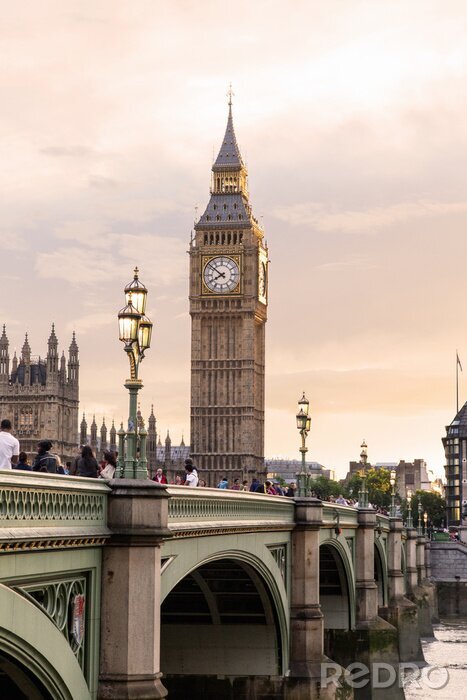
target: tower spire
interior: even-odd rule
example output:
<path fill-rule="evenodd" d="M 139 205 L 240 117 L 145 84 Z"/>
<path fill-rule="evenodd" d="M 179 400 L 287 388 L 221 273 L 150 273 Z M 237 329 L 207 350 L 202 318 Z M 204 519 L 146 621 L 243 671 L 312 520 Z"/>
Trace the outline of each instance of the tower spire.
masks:
<path fill-rule="evenodd" d="M 5 382 L 7 381 L 9 373 L 9 342 L 6 333 L 6 327 L 3 323 L 3 330 L 2 334 L 0 338 L 0 376 L 3 376 Z"/>
<path fill-rule="evenodd" d="M 211 170 L 215 172 L 239 170 L 246 170 L 237 141 L 234 129 L 232 109 L 232 93 L 230 89 L 229 93 L 228 112 L 228 116 L 226 129 L 222 143 L 216 159 Z"/>
<path fill-rule="evenodd" d="M 228 104 L 230 109 L 232 106 L 232 98 L 234 95 L 232 88 L 232 84 L 230 81 L 229 85 L 229 89 L 227 95 L 229 99 L 228 100 Z"/>

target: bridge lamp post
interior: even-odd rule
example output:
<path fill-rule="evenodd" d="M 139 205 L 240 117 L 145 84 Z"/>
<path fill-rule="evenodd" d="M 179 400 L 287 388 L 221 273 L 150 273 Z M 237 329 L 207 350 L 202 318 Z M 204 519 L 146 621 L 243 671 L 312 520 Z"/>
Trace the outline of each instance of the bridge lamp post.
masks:
<path fill-rule="evenodd" d="M 127 354 L 130 364 L 130 378 L 126 380 L 124 386 L 129 390 L 129 413 L 128 426 L 120 441 L 125 448 L 119 450 L 118 463 L 120 477 L 147 479 L 146 456 L 146 438 L 147 434 L 144 428 L 139 430 L 137 422 L 137 395 L 142 386 L 142 382 L 138 377 L 139 366 L 144 358 L 146 350 L 150 348 L 153 323 L 145 314 L 147 294 L 147 288 L 140 281 L 138 275 L 138 268 L 134 269 L 134 278 L 124 289 L 126 300 L 126 306 L 118 312 L 119 330 L 119 338 L 124 344 L 124 349 Z M 139 437 L 139 460 L 137 456 L 137 447 Z"/>
<path fill-rule="evenodd" d="M 309 476 L 306 469 L 306 453 L 308 449 L 306 446 L 306 439 L 311 427 L 311 417 L 308 415 L 309 411 L 309 402 L 305 395 L 304 391 L 302 397 L 298 402 L 299 410 L 296 416 L 297 429 L 298 429 L 301 436 L 301 445 L 300 449 L 301 457 L 301 471 L 296 474 L 297 480 L 297 495 L 300 497 L 305 497 L 310 496 L 309 480 Z"/>
<path fill-rule="evenodd" d="M 359 473 L 362 479 L 360 489 L 358 493 L 358 502 L 359 508 L 368 508 L 368 493 L 366 485 L 366 470 L 368 457 L 367 452 L 367 445 L 364 439 L 361 445 L 360 461 L 362 465 Z"/>
<path fill-rule="evenodd" d="M 422 505 L 420 500 L 419 498 L 418 505 L 418 516 L 417 533 L 418 537 L 423 535 L 422 516 Z"/>
<path fill-rule="evenodd" d="M 424 533 L 426 536 L 427 532 L 427 529 L 428 515 L 426 511 L 425 511 L 423 515 L 424 525 Z"/>
<path fill-rule="evenodd" d="M 396 517 L 395 494 L 396 474 L 395 469 L 392 469 L 390 473 L 391 496 L 391 500 L 390 515 L 391 519 Z"/>
<path fill-rule="evenodd" d="M 409 529 L 413 528 L 412 509 L 412 490 L 408 488 L 407 493 L 407 511 L 406 528 Z"/>

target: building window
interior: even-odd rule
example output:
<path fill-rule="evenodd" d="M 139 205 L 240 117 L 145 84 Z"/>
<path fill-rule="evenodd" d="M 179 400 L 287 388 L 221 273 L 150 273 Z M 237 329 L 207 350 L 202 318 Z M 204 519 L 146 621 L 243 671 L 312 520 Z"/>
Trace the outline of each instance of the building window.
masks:
<path fill-rule="evenodd" d="M 20 412 L 19 419 L 19 430 L 31 430 L 33 427 L 33 414 L 32 407 L 23 407 Z"/>

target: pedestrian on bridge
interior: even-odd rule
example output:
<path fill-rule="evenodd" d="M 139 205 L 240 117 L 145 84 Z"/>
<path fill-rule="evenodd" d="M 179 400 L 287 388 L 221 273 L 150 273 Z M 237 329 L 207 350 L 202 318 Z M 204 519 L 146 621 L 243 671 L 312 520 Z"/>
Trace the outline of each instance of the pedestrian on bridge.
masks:
<path fill-rule="evenodd" d="M 84 445 L 81 452 L 81 457 L 78 461 L 77 466 L 77 475 L 84 477 L 97 478 L 98 474 L 98 464 L 95 458 L 90 446 Z"/>
<path fill-rule="evenodd" d="M 192 464 L 185 464 L 185 468 L 186 476 L 184 485 L 191 487 L 197 487 L 199 480 L 197 474 L 193 473 L 195 472 L 194 468 Z"/>
<path fill-rule="evenodd" d="M 32 471 L 39 472 L 58 473 L 57 457 L 49 452 L 53 443 L 49 440 L 40 440 L 37 445 L 37 453 L 32 466 Z"/>
<path fill-rule="evenodd" d="M 18 463 L 14 465 L 13 464 L 13 469 L 21 470 L 32 471 L 32 466 L 30 465 L 28 461 L 28 457 L 26 452 L 20 452 L 19 457 Z"/>
<path fill-rule="evenodd" d="M 0 469 L 11 469 L 13 465 L 17 465 L 20 449 L 19 441 L 11 434 L 12 426 L 10 419 L 3 419 L 0 424 Z"/>

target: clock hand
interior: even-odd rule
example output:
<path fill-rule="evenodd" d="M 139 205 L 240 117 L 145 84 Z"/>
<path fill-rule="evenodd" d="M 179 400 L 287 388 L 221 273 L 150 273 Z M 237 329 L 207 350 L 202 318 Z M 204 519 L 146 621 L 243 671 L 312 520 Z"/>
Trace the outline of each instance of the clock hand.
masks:
<path fill-rule="evenodd" d="M 218 277 L 212 278 L 215 280 L 219 279 L 221 277 L 225 278 L 225 272 L 219 272 L 217 276 Z"/>

